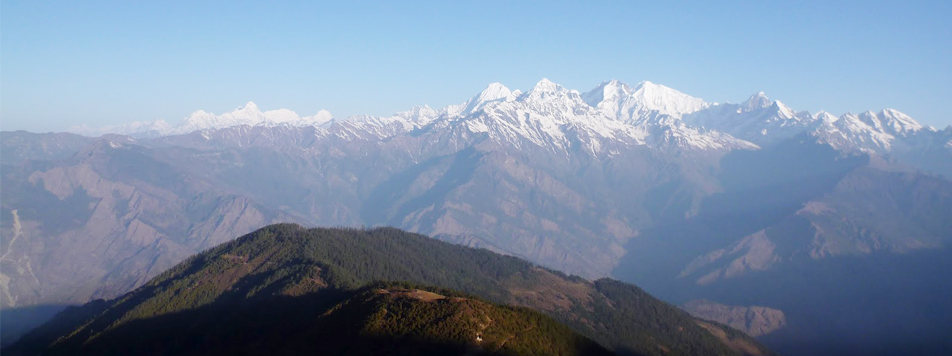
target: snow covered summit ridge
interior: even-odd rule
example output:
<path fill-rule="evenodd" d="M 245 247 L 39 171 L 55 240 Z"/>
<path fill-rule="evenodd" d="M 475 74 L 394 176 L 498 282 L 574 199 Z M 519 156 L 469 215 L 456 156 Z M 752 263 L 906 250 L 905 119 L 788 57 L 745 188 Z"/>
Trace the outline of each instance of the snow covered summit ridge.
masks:
<path fill-rule="evenodd" d="M 106 133 L 126 134 L 135 137 L 154 137 L 239 126 L 313 126 L 336 130 L 346 137 L 386 138 L 426 127 L 448 127 L 457 121 L 473 132 L 495 131 L 496 136 L 515 142 L 518 136 L 540 145 L 548 145 L 565 139 L 566 130 L 582 130 L 610 140 L 625 138 L 655 146 L 675 142 L 680 147 L 710 148 L 753 147 L 768 145 L 805 133 L 816 136 L 838 147 L 887 152 L 897 138 L 911 138 L 922 132 L 937 132 L 934 128 L 922 125 L 899 111 L 887 109 L 878 113 L 846 114 L 839 117 L 823 112 L 812 114 L 805 111 L 797 112 L 777 100 L 769 99 L 762 91 L 737 104 L 712 104 L 665 86 L 646 81 L 633 86 L 614 80 L 607 81 L 584 93 L 568 89 L 547 79 L 542 79 L 528 91 L 511 90 L 500 83 L 492 83 L 465 102 L 436 109 L 421 105 L 388 117 L 358 115 L 337 121 L 325 109 L 312 116 L 302 117 L 287 109 L 261 111 L 252 101 L 220 116 L 199 109 L 175 125 L 162 120 L 99 128 L 75 127 L 68 131 L 96 137 Z"/>
<path fill-rule="evenodd" d="M 584 101 L 591 106 L 597 108 L 604 113 L 626 123 L 637 124 L 642 123 L 651 116 L 665 115 L 674 118 L 680 118 L 684 115 L 699 111 L 711 105 L 699 98 L 693 97 L 662 85 L 657 84 L 647 81 L 642 82 L 633 87 L 616 80 L 604 82 L 594 89 L 581 95 Z"/>
<path fill-rule="evenodd" d="M 217 129 L 240 125 L 255 126 L 261 125 L 270 126 L 281 124 L 290 124 L 296 126 L 312 125 L 318 126 L 328 122 L 334 118 L 327 110 L 321 110 L 315 115 L 302 118 L 292 111 L 287 109 L 272 110 L 263 112 L 252 102 L 248 102 L 243 106 L 219 116 L 200 110 L 196 111 L 186 118 L 169 134 L 182 134 L 198 130 Z"/>
<path fill-rule="evenodd" d="M 127 135 L 135 137 L 154 137 L 183 134 L 201 130 L 220 129 L 239 125 L 256 126 L 275 126 L 280 125 L 303 126 L 318 126 L 326 124 L 333 120 L 331 113 L 326 110 L 320 110 L 316 115 L 301 117 L 293 111 L 286 109 L 271 110 L 262 112 L 255 103 L 250 101 L 244 105 L 221 115 L 217 115 L 203 110 L 198 110 L 192 113 L 178 124 L 173 126 L 164 120 L 160 120 L 145 122 L 134 122 L 120 125 L 91 128 L 84 125 L 70 128 L 69 132 L 90 136 L 99 136 L 110 133 Z"/>

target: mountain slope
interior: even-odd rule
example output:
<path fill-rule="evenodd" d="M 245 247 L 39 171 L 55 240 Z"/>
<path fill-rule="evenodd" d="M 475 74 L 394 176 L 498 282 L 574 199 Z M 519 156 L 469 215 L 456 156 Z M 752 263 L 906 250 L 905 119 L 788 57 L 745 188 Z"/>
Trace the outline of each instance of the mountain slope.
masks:
<path fill-rule="evenodd" d="M 356 230 L 308 229 L 286 224 L 267 227 L 193 257 L 164 273 L 138 289 L 118 299 L 85 307 L 92 319 L 76 318 L 77 322 L 56 332 L 44 333 L 42 329 L 24 338 L 20 346 L 46 344 L 64 331 L 73 336 L 60 344 L 82 343 L 87 339 L 139 320 L 166 316 L 189 310 L 213 310 L 223 303 L 235 303 L 278 295 L 294 296 L 303 295 L 332 296 L 328 291 L 348 291 L 375 280 L 403 280 L 459 290 L 494 302 L 526 306 L 543 312 L 601 343 L 625 354 L 650 355 L 673 354 L 736 354 L 728 346 L 687 314 L 648 295 L 636 287 L 609 280 L 601 280 L 593 283 L 535 267 L 523 260 L 449 244 L 393 229 Z M 754 342 L 728 328 L 716 327 L 731 336 L 728 340 L 754 348 L 759 353 L 768 353 Z"/>
<path fill-rule="evenodd" d="M 151 152 L 126 140 L 103 138 L 92 143 L 68 159 L 56 161 L 28 161 L 16 167 L 5 166 L 2 174 L 3 252 L 1 257 L 0 302 L 3 308 L 41 304 L 82 303 L 95 298 L 113 297 L 132 289 L 192 254 L 251 231 L 261 225 L 278 221 L 296 221 L 294 217 L 259 204 L 243 195 L 217 189 L 212 182 L 189 174 L 187 170 L 156 158 Z"/>

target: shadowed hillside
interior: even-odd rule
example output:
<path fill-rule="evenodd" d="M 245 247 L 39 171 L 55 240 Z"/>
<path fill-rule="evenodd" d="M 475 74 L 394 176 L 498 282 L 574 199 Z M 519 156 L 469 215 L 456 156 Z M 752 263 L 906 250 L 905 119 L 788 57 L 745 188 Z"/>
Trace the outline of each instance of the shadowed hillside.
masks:
<path fill-rule="evenodd" d="M 611 355 L 609 351 L 549 318 L 530 309 L 505 307 L 463 297 L 453 291 L 408 289 L 403 285 L 377 285 L 348 292 L 331 290 L 299 296 L 267 296 L 234 302 L 222 301 L 200 307 L 131 320 L 97 331 L 81 329 L 81 333 L 56 342 L 41 353 L 48 355 L 160 355 L 214 355 L 221 354 L 244 355 L 303 354 L 347 355 L 532 355 L 543 354 L 576 355 Z M 35 349 L 22 348 L 10 350 L 12 354 L 33 354 Z"/>
<path fill-rule="evenodd" d="M 381 354 L 373 349 L 328 349 L 308 343 L 316 339 L 299 333 L 313 332 L 330 340 L 327 345 L 344 340 L 359 341 L 361 345 L 401 345 L 412 340 L 409 351 L 387 351 L 383 354 L 411 354 L 428 350 L 463 353 L 453 348 L 478 343 L 483 351 L 505 354 L 547 354 L 598 353 L 588 341 L 538 313 L 523 308 L 499 307 L 490 303 L 517 305 L 538 310 L 581 334 L 624 355 L 726 355 L 770 353 L 755 342 L 733 329 L 697 321 L 684 312 L 652 297 L 634 286 L 607 279 L 591 282 L 533 266 L 524 260 L 451 244 L 390 228 L 367 230 L 341 229 L 306 229 L 296 225 L 282 224 L 270 226 L 195 256 L 169 270 L 134 291 L 114 300 L 93 302 L 82 307 L 70 308 L 7 351 L 33 355 L 44 348 L 51 353 L 130 353 L 187 354 L 205 346 L 200 353 L 260 353 L 285 352 L 271 347 L 272 341 L 295 349 L 346 354 Z M 361 340 L 333 338 L 323 329 L 369 337 Z M 403 283 L 388 285 L 373 281 L 405 281 L 449 289 L 431 289 Z M 108 340 L 141 340 L 131 342 Z"/>

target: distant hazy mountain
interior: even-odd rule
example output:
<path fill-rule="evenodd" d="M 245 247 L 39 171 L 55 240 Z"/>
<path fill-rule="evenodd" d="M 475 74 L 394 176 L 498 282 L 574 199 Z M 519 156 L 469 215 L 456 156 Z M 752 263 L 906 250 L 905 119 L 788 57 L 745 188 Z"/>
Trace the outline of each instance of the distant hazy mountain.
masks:
<path fill-rule="evenodd" d="M 853 299 L 910 277 L 913 267 L 878 279 L 857 278 L 861 271 L 848 267 L 861 262 L 884 266 L 947 250 L 952 239 L 952 207 L 949 178 L 952 174 L 952 127 L 941 130 L 924 126 L 896 110 L 840 115 L 799 112 L 760 93 L 739 104 L 710 103 L 647 81 L 633 86 L 611 80 L 584 94 L 544 80 L 528 91 L 511 90 L 497 83 L 458 105 L 442 108 L 416 107 L 389 117 L 358 116 L 335 120 L 326 112 L 304 119 L 287 110 L 261 112 L 253 103 L 221 116 L 198 111 L 179 124 L 146 123 L 104 130 L 124 134 L 89 138 L 72 134 L 2 133 L 2 220 L 4 255 L 1 301 L 4 308 L 115 296 L 134 287 L 188 255 L 271 222 L 292 221 L 310 225 L 395 226 L 454 242 L 523 257 L 540 264 L 593 279 L 613 275 L 639 284 L 677 304 L 700 298 L 735 306 L 755 305 L 782 310 L 791 330 L 823 321 L 805 319 L 805 306 L 773 297 L 790 295 L 804 286 L 776 284 L 764 290 L 766 276 L 775 281 L 795 277 L 802 270 L 830 264 L 829 283 L 853 291 Z M 951 327 L 944 318 L 910 323 L 904 329 Z M 831 296 L 820 293 L 814 307 L 837 313 Z M 883 323 L 904 318 L 872 311 L 869 323 Z M 933 303 L 932 308 L 943 311 L 950 303 Z"/>
<path fill-rule="evenodd" d="M 273 225 L 193 257 L 124 296 L 108 301 L 99 300 L 68 310 L 3 353 L 8 354 L 218 354 L 222 353 L 265 354 L 389 354 L 596 355 L 610 353 L 576 331 L 624 354 L 641 355 L 691 354 L 720 355 L 763 355 L 771 353 L 733 329 L 690 318 L 688 314 L 651 297 L 634 286 L 606 279 L 594 283 L 538 268 L 525 261 L 485 251 L 452 245 L 394 229 L 355 230 L 315 229 L 307 230 L 295 225 Z M 576 332 L 530 309 L 498 306 L 451 290 L 416 287 L 415 282 L 456 289 L 494 302 L 532 307 L 571 326 Z M 410 281 L 392 283 L 372 281 Z"/>
<path fill-rule="evenodd" d="M 249 126 L 263 126 L 292 125 L 296 126 L 321 125 L 332 120 L 332 115 L 325 109 L 312 116 L 301 117 L 296 113 L 287 109 L 283 109 L 261 112 L 253 102 L 249 102 L 243 106 L 222 115 L 217 115 L 201 110 L 196 111 L 187 117 L 180 123 L 174 126 L 163 120 L 148 122 L 134 122 L 120 125 L 95 128 L 80 126 L 71 127 L 69 131 L 82 135 L 91 136 L 99 136 L 105 134 L 122 134 L 140 138 L 163 136 L 178 134 L 184 134 L 200 130 L 219 129 L 228 127 L 244 125 Z"/>

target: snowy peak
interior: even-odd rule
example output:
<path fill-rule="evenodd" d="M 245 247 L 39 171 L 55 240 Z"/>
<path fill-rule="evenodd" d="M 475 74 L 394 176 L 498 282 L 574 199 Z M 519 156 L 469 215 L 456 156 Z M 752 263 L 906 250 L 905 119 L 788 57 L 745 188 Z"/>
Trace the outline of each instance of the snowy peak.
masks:
<path fill-rule="evenodd" d="M 301 118 L 302 122 L 308 125 L 316 126 L 320 126 L 332 121 L 334 119 L 332 114 L 327 110 L 321 109 L 317 114 L 310 116 Z"/>
<path fill-rule="evenodd" d="M 857 115 L 850 113 L 842 115 L 837 121 L 837 126 L 844 130 L 848 130 L 854 133 L 868 133 L 889 139 L 899 136 L 906 136 L 927 128 L 903 113 L 893 109 L 886 109 L 878 113 L 872 111 L 868 111 Z M 930 132 L 935 130 L 929 128 Z"/>
<path fill-rule="evenodd" d="M 612 103 L 617 102 L 630 95 L 631 90 L 628 85 L 617 80 L 612 80 L 604 82 L 592 90 L 582 94 L 582 99 L 589 105 L 597 108 L 602 102 Z"/>
<path fill-rule="evenodd" d="M 779 101 L 769 99 L 762 91 L 751 96 L 745 101 L 739 104 L 727 104 L 715 105 L 691 114 L 684 117 L 684 121 L 690 125 L 704 127 L 726 133 L 737 138 L 749 141 L 761 146 L 770 145 L 793 137 L 814 127 L 818 119 L 807 112 L 796 112 Z M 830 117 L 829 122 L 835 121 L 835 117 Z"/>
<path fill-rule="evenodd" d="M 577 96 L 577 92 L 571 90 L 571 92 L 560 85 L 544 78 L 537 83 L 533 88 L 518 98 L 521 101 L 532 101 L 542 103 L 572 96 Z"/>
<path fill-rule="evenodd" d="M 838 149 L 849 151 L 878 152 L 889 151 L 892 146 L 893 136 L 880 130 L 869 124 L 862 118 L 865 114 L 858 115 L 850 113 L 845 114 L 833 120 L 827 112 L 817 116 L 818 126 L 808 133 L 819 138 L 824 142 Z"/>
<path fill-rule="evenodd" d="M 819 138 L 836 148 L 842 150 L 884 153 L 893 151 L 896 145 L 908 147 L 917 144 L 912 141 L 917 140 L 916 135 L 924 130 L 929 133 L 936 133 L 935 129 L 923 126 L 905 114 L 893 109 L 887 109 L 877 113 L 869 111 L 859 114 L 848 113 L 837 117 L 824 111 L 812 115 L 813 121 L 806 131 L 810 134 Z"/>
<path fill-rule="evenodd" d="M 749 99 L 742 104 L 742 109 L 745 111 L 755 111 L 755 110 L 767 108 L 773 105 L 773 102 L 766 96 L 764 92 L 760 92 L 755 94 L 748 98 Z"/>
<path fill-rule="evenodd" d="M 813 118 L 818 122 L 822 124 L 831 124 L 837 121 L 840 118 L 828 112 L 824 111 L 820 111 L 813 115 Z"/>
<path fill-rule="evenodd" d="M 173 130 L 173 133 L 178 134 L 186 133 L 198 130 L 211 129 L 218 129 L 232 126 L 245 125 L 254 126 L 269 121 L 267 116 L 261 112 L 257 105 L 249 101 L 248 103 L 220 116 L 200 110 L 185 118 L 182 123 Z M 298 116 L 286 109 L 286 112 L 275 111 L 271 112 L 274 121 L 281 121 L 288 120 L 290 116 L 295 118 Z"/>
<path fill-rule="evenodd" d="M 707 105 L 702 99 L 693 97 L 662 85 L 655 84 L 646 80 L 636 86 L 630 96 L 638 104 L 647 109 L 657 111 L 663 114 L 678 117 L 701 110 Z"/>
<path fill-rule="evenodd" d="M 182 134 L 198 130 L 215 129 L 241 125 L 254 126 L 262 125 L 271 126 L 286 124 L 296 126 L 318 126 L 334 120 L 332 114 L 326 110 L 322 110 L 313 116 L 301 117 L 295 112 L 287 109 L 279 109 L 262 112 L 254 102 L 248 102 L 243 106 L 219 116 L 200 110 L 196 111 L 173 130 L 172 134 Z"/>
<path fill-rule="evenodd" d="M 876 114 L 870 111 L 860 115 L 860 119 L 867 124 L 887 133 L 895 135 L 904 135 L 918 131 L 925 127 L 907 115 L 894 109 L 883 109 L 880 113 Z"/>
<path fill-rule="evenodd" d="M 154 121 L 139 121 L 118 125 L 93 128 L 86 125 L 74 126 L 66 130 L 69 132 L 91 137 L 98 137 L 107 134 L 122 134 L 142 138 L 152 138 L 167 135 L 174 127 L 162 119 Z"/>
<path fill-rule="evenodd" d="M 491 102 L 510 101 L 515 99 L 515 97 L 509 89 L 500 83 L 496 82 L 491 84 L 480 93 L 465 103 L 462 110 L 458 115 L 468 115 L 480 109 Z"/>
<path fill-rule="evenodd" d="M 643 125 L 649 123 L 676 121 L 684 115 L 698 111 L 708 106 L 702 99 L 696 98 L 667 87 L 646 81 L 638 84 L 633 88 L 616 80 L 603 83 L 594 89 L 582 95 L 582 97 L 588 105 L 596 108 L 603 113 L 620 121 L 634 125 Z"/>
<path fill-rule="evenodd" d="M 431 108 L 427 105 L 422 106 L 415 106 L 409 110 L 397 113 L 397 116 L 415 120 L 419 119 L 428 118 L 434 118 L 439 116 L 440 112 L 436 110 Z"/>
<path fill-rule="evenodd" d="M 258 113 L 262 112 L 260 110 L 254 102 L 250 101 L 244 105 L 239 107 L 235 110 L 232 112 L 254 113 Z"/>
<path fill-rule="evenodd" d="M 918 122 L 907 115 L 894 109 L 885 109 L 881 114 L 888 119 L 891 125 L 895 125 L 902 128 L 902 130 L 896 129 L 897 132 L 902 131 L 916 131 L 928 128 L 928 127 L 922 125 Z"/>
<path fill-rule="evenodd" d="M 508 88 L 499 82 L 495 82 L 490 84 L 487 88 L 480 93 L 477 97 L 480 101 L 490 101 L 508 98 L 512 96 L 512 92 Z"/>
<path fill-rule="evenodd" d="M 595 156 L 605 154 L 611 145 L 647 145 L 661 149 L 692 150 L 755 149 L 756 145 L 719 133 L 704 132 L 686 126 L 676 118 L 666 113 L 680 116 L 681 112 L 692 112 L 707 106 L 703 101 L 665 87 L 648 82 L 633 88 L 617 80 L 604 82 L 590 92 L 583 94 L 565 88 L 547 79 L 543 79 L 516 100 L 493 101 L 482 109 L 455 121 L 454 125 L 465 128 L 468 132 L 485 134 L 493 140 L 522 148 L 528 141 L 534 145 L 558 152 L 567 152 L 570 146 L 581 145 Z"/>
<path fill-rule="evenodd" d="M 529 92 L 549 93 L 553 93 L 561 90 L 563 88 L 559 85 L 551 81 L 546 78 L 542 78 Z"/>
<path fill-rule="evenodd" d="M 134 122 L 117 126 L 108 126 L 94 129 L 83 126 L 71 128 L 69 131 L 90 136 L 98 136 L 109 133 L 128 135 L 133 137 L 146 138 L 190 133 L 194 131 L 205 130 L 211 130 L 243 125 L 252 126 L 275 126 L 280 125 L 303 126 L 321 126 L 333 121 L 333 116 L 326 110 L 322 110 L 312 116 L 301 117 L 293 111 L 286 109 L 281 109 L 262 112 L 256 104 L 249 101 L 248 103 L 222 115 L 218 115 L 202 110 L 196 110 L 176 125 L 172 125 L 163 120 L 144 122 Z"/>

